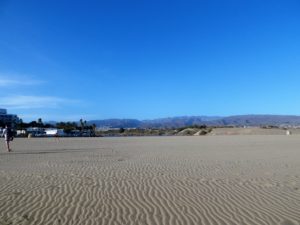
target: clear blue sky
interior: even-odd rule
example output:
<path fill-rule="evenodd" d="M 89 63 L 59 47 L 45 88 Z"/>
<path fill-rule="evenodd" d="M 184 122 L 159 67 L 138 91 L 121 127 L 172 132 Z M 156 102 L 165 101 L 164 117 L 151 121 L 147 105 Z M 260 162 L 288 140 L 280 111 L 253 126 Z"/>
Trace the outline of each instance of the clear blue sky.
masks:
<path fill-rule="evenodd" d="M 0 106 L 8 109 L 10 113 L 19 114 L 25 121 L 34 120 L 41 117 L 45 120 L 66 120 L 120 118 L 148 119 L 173 116 L 194 115 L 282 114 L 300 114 L 300 2 L 287 0 L 277 1 L 245 0 L 235 1 L 173 1 L 114 1 L 20 0 L 0 0 Z"/>

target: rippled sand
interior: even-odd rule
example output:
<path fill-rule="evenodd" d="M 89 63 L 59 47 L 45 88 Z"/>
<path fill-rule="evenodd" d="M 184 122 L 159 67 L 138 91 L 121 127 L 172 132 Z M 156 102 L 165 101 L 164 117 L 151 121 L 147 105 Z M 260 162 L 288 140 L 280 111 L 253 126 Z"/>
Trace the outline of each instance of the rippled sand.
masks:
<path fill-rule="evenodd" d="M 0 224 L 38 224 L 42 225 L 63 224 L 89 225 L 98 224 L 154 224 L 181 224 L 278 224 L 287 225 L 300 223 L 300 136 L 274 136 L 221 136 L 199 137 L 151 137 L 129 138 L 88 138 L 52 139 L 15 139 L 12 145 L 14 152 L 6 153 L 2 141 L 0 157 Z"/>

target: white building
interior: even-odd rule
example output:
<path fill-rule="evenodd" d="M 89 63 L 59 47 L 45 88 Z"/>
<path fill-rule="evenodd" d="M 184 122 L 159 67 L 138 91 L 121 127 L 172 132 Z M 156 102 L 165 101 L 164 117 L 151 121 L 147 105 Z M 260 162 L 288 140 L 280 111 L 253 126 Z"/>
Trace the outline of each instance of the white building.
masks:
<path fill-rule="evenodd" d="M 26 129 L 28 133 L 35 132 L 36 133 L 40 133 L 44 132 L 44 128 L 34 127 L 30 127 Z"/>
<path fill-rule="evenodd" d="M 65 133 L 63 129 L 49 128 L 50 129 L 45 129 L 46 136 L 65 136 Z"/>
<path fill-rule="evenodd" d="M 30 127 L 26 129 L 26 131 L 29 135 L 30 133 L 30 136 L 41 137 L 45 136 L 45 133 L 44 128 L 34 127 Z"/>

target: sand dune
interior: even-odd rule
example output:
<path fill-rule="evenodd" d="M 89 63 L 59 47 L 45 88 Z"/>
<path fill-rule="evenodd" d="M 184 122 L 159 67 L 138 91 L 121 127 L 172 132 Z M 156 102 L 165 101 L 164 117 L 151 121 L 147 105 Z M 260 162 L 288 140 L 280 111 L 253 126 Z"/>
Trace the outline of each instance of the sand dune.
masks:
<path fill-rule="evenodd" d="M 118 138 L 74 138 L 57 140 L 53 139 L 15 139 L 13 145 L 14 153 L 5 153 L 3 144 L 0 155 L 0 224 L 38 224 L 42 225 L 63 224 L 121 224 L 172 224 L 275 224 L 290 225 L 300 224 L 300 138 L 296 136 L 250 136 L 166 137 Z"/>
<path fill-rule="evenodd" d="M 207 134 L 210 135 L 286 135 L 286 131 L 287 132 L 285 129 L 273 128 L 266 129 L 266 128 L 255 127 L 251 127 L 243 128 L 237 127 L 235 128 L 214 128 L 211 133 Z M 300 133 L 300 129 L 290 128 L 289 127 L 289 132 L 294 135 L 299 135 Z"/>

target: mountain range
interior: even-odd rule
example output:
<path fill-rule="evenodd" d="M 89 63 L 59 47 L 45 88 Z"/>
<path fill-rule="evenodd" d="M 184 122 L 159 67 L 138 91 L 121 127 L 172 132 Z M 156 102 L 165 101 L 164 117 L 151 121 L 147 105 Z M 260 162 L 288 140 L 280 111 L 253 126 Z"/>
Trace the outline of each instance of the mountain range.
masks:
<path fill-rule="evenodd" d="M 88 121 L 88 124 L 94 124 L 98 127 L 123 128 L 175 128 L 196 125 L 221 126 L 286 126 L 300 126 L 300 116 L 288 115 L 238 115 L 236 116 L 219 117 L 217 116 L 192 116 L 172 117 L 164 118 L 149 120 L 125 119 L 117 119 L 95 120 Z"/>

